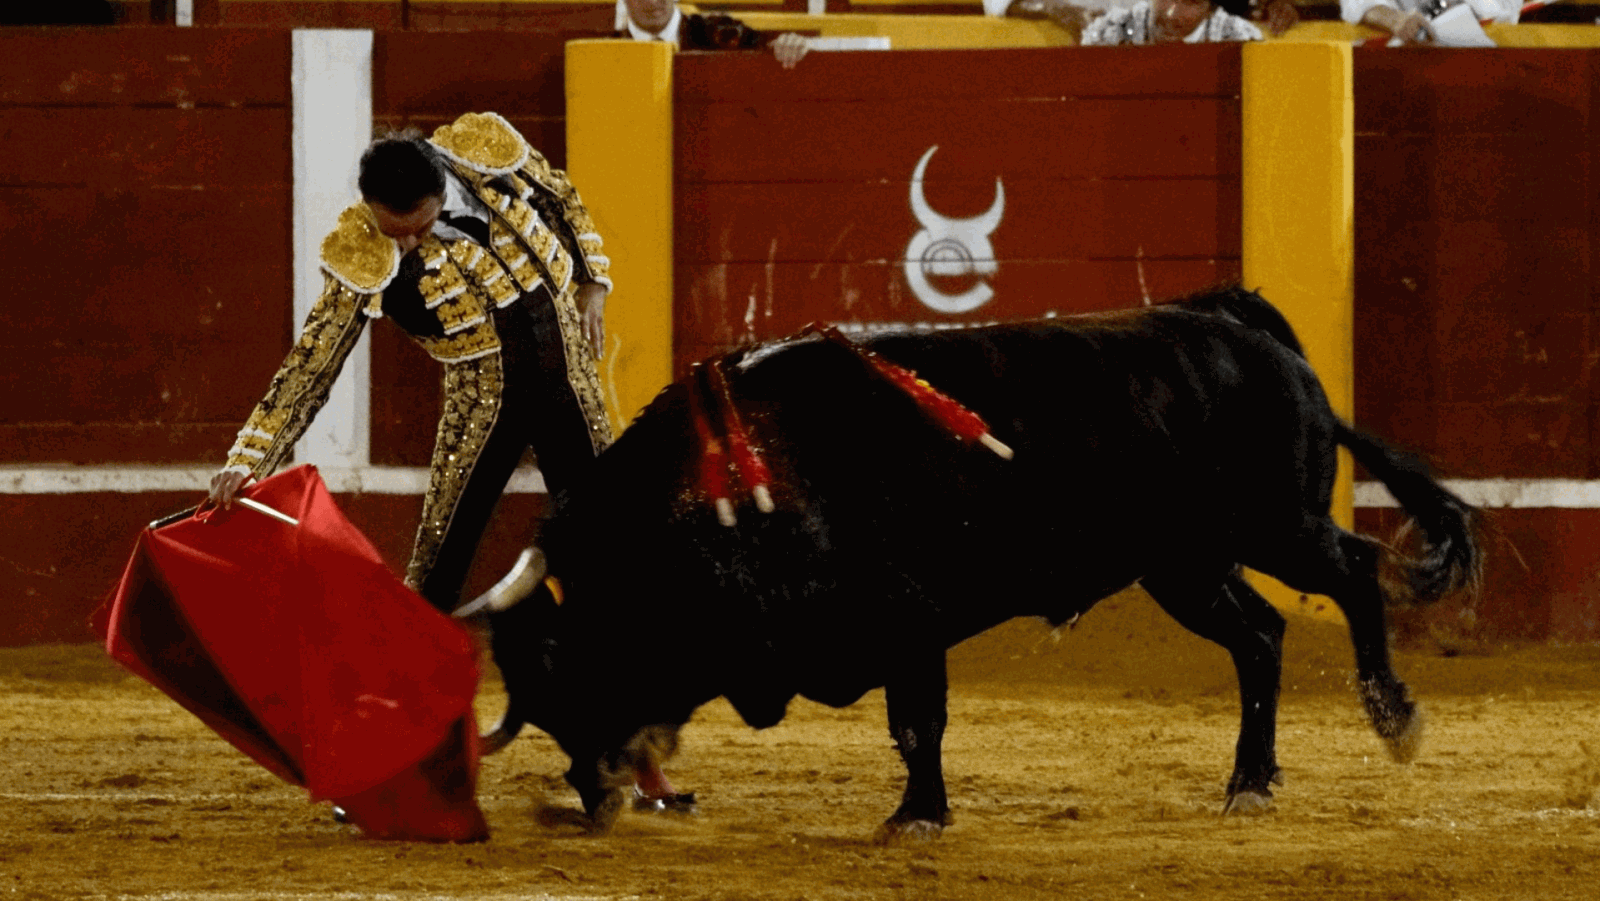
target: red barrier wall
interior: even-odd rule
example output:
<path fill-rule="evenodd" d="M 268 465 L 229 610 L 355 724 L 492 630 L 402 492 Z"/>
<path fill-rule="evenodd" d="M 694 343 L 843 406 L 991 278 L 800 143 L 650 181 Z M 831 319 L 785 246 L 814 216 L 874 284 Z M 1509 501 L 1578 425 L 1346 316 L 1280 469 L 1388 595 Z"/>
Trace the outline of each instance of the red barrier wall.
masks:
<path fill-rule="evenodd" d="M 1600 474 L 1595 383 L 1597 282 L 1595 242 L 1600 233 L 1593 151 L 1600 136 L 1600 52 L 1500 49 L 1443 53 L 1362 51 L 1355 53 L 1357 284 L 1355 310 L 1356 414 L 1360 425 L 1426 454 L 1442 473 L 1453 477 L 1594 479 Z M 1474 640 L 1600 641 L 1600 514 L 1595 509 L 1546 508 L 1490 510 L 1484 594 L 1474 605 L 1451 604 L 1420 615 L 1423 627 Z M 1398 525 L 1395 510 L 1366 510 L 1359 519 L 1364 529 Z"/>
<path fill-rule="evenodd" d="M 858 322 L 976 321 L 1127 304 L 1142 295 L 1165 296 L 1238 274 L 1238 51 L 1204 47 L 1122 52 L 1087 49 L 822 55 L 785 74 L 763 54 L 677 58 L 679 364 L 750 338 L 781 335 L 816 317 Z M 10 288 L 0 319 L 7 364 L 0 384 L 0 443 L 10 464 L 215 464 L 291 341 L 288 33 L 276 29 L 1 30 L 0 205 Z M 1448 476 L 1595 478 L 1593 192 L 1594 52 L 1501 50 L 1481 53 L 1357 53 L 1357 415 L 1359 424 L 1429 453 Z M 0 644 L 83 640 L 86 615 L 112 585 L 140 525 L 197 499 L 183 494 L 0 495 L 0 539 L 11 574 L 0 610 Z M 564 165 L 559 37 L 529 33 L 377 35 L 374 92 L 379 122 L 429 128 L 465 109 L 499 109 Z M 1592 509 L 1494 510 L 1486 593 L 1469 619 L 1472 637 L 1583 640 L 1600 638 L 1600 519 Z M 996 298 L 964 316 L 933 312 L 914 297 L 901 262 L 920 228 L 909 201 L 912 167 L 935 144 L 923 191 L 931 208 L 952 219 L 982 214 L 1003 182 L 1006 211 L 990 237 L 999 269 L 989 278 L 929 276 L 947 294 L 987 280 Z M 431 448 L 437 372 L 392 329 L 374 327 L 374 460 L 380 464 L 424 465 Z M 397 569 L 409 548 L 416 497 L 369 495 L 340 498 Z M 542 497 L 510 497 L 472 591 L 510 559 Z M 1466 624 L 1461 608 L 1438 608 L 1428 627 Z M 1392 525 L 1393 512 L 1366 508 L 1362 528 Z"/>
<path fill-rule="evenodd" d="M 675 65 L 676 322 L 674 359 L 676 367 L 751 340 L 783 336 L 814 320 L 866 323 L 987 321 L 1122 306 L 1239 276 L 1239 48 L 1218 45 L 1143 49 L 1138 54 L 1093 48 L 812 55 L 793 72 L 782 72 L 765 56 L 679 55 Z M 988 239 L 997 268 L 993 276 L 942 276 L 924 266 L 933 290 L 948 297 L 987 282 L 994 299 L 964 314 L 940 313 L 919 299 L 903 265 L 912 238 L 925 228 L 911 209 L 912 175 L 919 160 L 935 145 L 924 176 L 924 197 L 939 218 L 978 218 L 997 201 L 996 179 L 1004 185 L 1004 213 Z"/>
<path fill-rule="evenodd" d="M 9 462 L 170 463 L 214 459 L 232 442 L 240 417 L 280 361 L 291 302 L 289 44 L 287 33 L 262 31 L 221 33 L 171 29 L 6 29 L 0 32 L 0 99 L 7 107 L 0 143 L 0 208 L 7 210 L 7 303 L 0 305 L 0 439 Z"/>
<path fill-rule="evenodd" d="M 1392 53 L 1359 50 L 1355 55 L 1357 260 L 1356 327 L 1357 410 L 1361 423 L 1430 455 L 1451 476 L 1595 478 L 1600 472 L 1595 436 L 1595 240 L 1600 233 L 1593 167 L 1600 107 L 1600 54 L 1590 50 L 1502 50 L 1459 53 Z"/>

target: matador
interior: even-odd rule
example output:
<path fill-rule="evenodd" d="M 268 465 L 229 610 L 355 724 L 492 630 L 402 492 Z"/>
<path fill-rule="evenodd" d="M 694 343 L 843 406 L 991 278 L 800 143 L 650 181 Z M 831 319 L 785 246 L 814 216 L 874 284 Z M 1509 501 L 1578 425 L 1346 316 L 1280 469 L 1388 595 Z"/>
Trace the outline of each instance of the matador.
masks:
<path fill-rule="evenodd" d="M 318 412 L 368 320 L 387 317 L 443 366 L 443 405 L 421 517 L 405 581 L 441 611 L 456 608 L 474 555 L 495 504 L 529 446 L 553 496 L 565 488 L 611 440 L 596 367 L 603 301 L 611 286 L 600 236 L 573 186 L 504 119 L 495 113 L 468 113 L 424 139 L 420 136 L 379 139 L 362 158 L 361 202 L 345 210 L 320 248 L 325 284 L 295 344 L 241 431 L 212 487 L 211 499 L 225 505 L 245 480 L 269 475 L 289 458 L 294 444 Z"/>

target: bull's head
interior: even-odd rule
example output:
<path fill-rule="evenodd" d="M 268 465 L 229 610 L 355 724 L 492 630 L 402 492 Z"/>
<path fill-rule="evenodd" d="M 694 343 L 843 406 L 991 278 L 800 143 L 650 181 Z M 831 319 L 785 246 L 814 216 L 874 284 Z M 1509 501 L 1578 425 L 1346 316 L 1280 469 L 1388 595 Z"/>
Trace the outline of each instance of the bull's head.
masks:
<path fill-rule="evenodd" d="M 550 734 L 573 760 L 566 780 L 577 790 L 594 831 L 605 831 L 616 819 L 640 771 L 649 768 L 658 774 L 660 762 L 676 750 L 676 725 L 668 724 L 641 727 L 627 708 L 625 695 L 610 679 L 614 668 L 604 663 L 605 654 L 587 646 L 563 657 L 561 596 L 558 584 L 549 578 L 545 555 L 537 548 L 527 548 L 510 571 L 488 591 L 455 611 L 453 616 L 489 628 L 492 654 L 505 682 L 509 704 L 498 725 L 480 738 L 480 754 L 493 754 L 508 745 L 527 722 Z"/>
<path fill-rule="evenodd" d="M 923 188 L 924 172 L 931 157 L 938 149 L 936 145 L 927 150 L 915 168 L 910 190 L 912 212 L 923 228 L 912 239 L 906 250 L 904 268 L 910 288 L 922 303 L 939 312 L 953 314 L 969 312 L 987 302 L 995 294 L 987 282 L 980 282 L 960 294 L 952 295 L 941 292 L 930 283 L 928 275 L 951 277 L 968 275 L 991 276 L 998 271 L 994 250 L 989 237 L 998 226 L 1004 213 L 1004 191 L 1002 181 L 996 177 L 996 197 L 988 211 L 971 219 L 949 219 L 936 212 L 927 202 Z"/>

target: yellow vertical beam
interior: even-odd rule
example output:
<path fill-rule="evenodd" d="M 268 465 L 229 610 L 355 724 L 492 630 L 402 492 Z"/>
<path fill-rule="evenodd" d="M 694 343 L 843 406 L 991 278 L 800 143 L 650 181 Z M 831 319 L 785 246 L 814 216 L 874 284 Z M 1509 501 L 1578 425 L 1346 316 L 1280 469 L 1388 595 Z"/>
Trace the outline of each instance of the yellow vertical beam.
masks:
<path fill-rule="evenodd" d="M 672 377 L 673 219 L 672 66 L 674 47 L 667 43 L 596 39 L 571 41 L 566 47 L 567 171 L 594 218 L 610 262 L 614 289 L 606 304 L 607 335 L 600 370 L 614 424 L 627 424 Z"/>
<path fill-rule="evenodd" d="M 1347 420 L 1353 416 L 1354 170 L 1354 124 L 1351 45 L 1346 42 L 1259 42 L 1242 47 L 1242 125 L 1243 281 L 1280 307 L 1295 328 L 1335 410 Z M 1252 582 L 1278 607 L 1341 618 L 1329 600 L 1303 596 L 1270 579 L 1252 573 Z M 1353 524 L 1353 476 L 1349 457 L 1343 451 L 1334 496 L 1334 519 L 1347 528 Z"/>

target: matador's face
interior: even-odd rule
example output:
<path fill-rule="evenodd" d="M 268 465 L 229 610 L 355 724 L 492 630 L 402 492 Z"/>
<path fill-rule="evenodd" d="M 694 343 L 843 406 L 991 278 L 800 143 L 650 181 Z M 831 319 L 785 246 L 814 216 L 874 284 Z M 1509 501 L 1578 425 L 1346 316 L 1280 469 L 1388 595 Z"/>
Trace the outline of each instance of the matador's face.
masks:
<path fill-rule="evenodd" d="M 374 214 L 381 232 L 396 241 L 403 256 L 416 248 L 431 232 L 442 211 L 444 197 L 435 195 L 424 199 L 414 210 L 402 213 L 395 211 L 381 203 L 370 199 L 365 201 Z"/>

